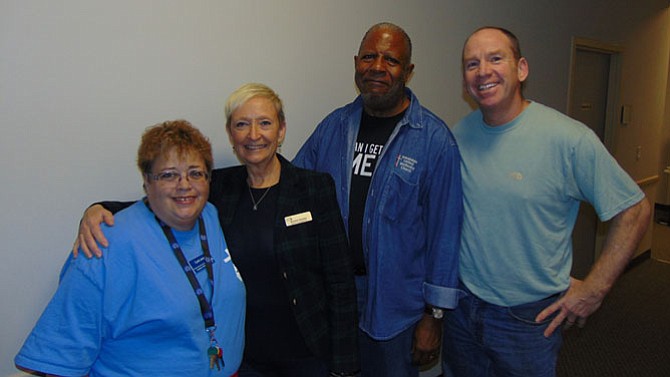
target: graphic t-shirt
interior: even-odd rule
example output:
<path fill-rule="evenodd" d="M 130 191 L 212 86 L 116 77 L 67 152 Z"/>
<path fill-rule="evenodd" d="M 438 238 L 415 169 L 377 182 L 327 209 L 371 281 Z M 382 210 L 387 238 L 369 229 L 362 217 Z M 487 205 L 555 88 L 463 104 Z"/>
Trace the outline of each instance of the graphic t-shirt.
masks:
<path fill-rule="evenodd" d="M 387 118 L 374 117 L 363 111 L 361 121 L 361 125 L 356 142 L 352 166 L 352 175 L 350 195 L 349 239 L 353 256 L 354 268 L 357 274 L 361 274 L 365 269 L 365 264 L 363 252 L 362 227 L 366 201 L 371 180 L 378 160 L 382 154 L 383 149 L 397 124 L 404 117 L 404 112 Z"/>

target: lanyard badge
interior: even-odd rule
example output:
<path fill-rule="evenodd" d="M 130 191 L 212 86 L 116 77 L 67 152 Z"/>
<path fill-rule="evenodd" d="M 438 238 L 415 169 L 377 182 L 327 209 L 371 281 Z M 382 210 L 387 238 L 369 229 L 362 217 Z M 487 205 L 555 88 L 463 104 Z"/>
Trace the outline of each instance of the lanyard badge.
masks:
<path fill-rule="evenodd" d="M 173 251 L 188 279 L 198 300 L 205 325 L 205 329 L 209 336 L 210 342 L 207 352 L 209 359 L 210 369 L 214 369 L 215 365 L 218 371 L 225 365 L 223 358 L 223 351 L 215 337 L 216 326 L 212 307 L 210 303 L 207 299 L 193 270 L 186 260 L 183 252 L 170 227 L 157 217 L 155 217 L 166 237 Z M 204 257 L 209 282 L 212 289 L 212 298 L 214 289 L 213 262 L 207 240 L 206 229 L 201 215 L 198 219 L 199 231 L 199 236 Z M 145 203 L 149 209 L 148 203 Z"/>

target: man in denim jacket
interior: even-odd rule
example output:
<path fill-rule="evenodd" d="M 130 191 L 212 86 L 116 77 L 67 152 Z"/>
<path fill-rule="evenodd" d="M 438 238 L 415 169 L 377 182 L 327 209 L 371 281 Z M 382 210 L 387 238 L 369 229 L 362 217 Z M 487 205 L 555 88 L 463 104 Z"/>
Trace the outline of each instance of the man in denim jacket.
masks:
<path fill-rule="evenodd" d="M 455 308 L 458 302 L 458 251 L 463 210 L 459 152 L 453 136 L 443 121 L 421 105 L 415 95 L 405 86 L 415 66 L 411 62 L 411 42 L 404 30 L 394 24 L 382 23 L 370 27 L 362 41 L 355 61 L 355 82 L 361 94 L 351 103 L 332 112 L 317 127 L 296 156 L 294 163 L 299 166 L 330 173 L 335 180 L 339 205 L 349 234 L 357 278 L 362 376 L 418 376 L 417 365 L 428 363 L 436 359 L 440 346 L 442 308 Z"/>

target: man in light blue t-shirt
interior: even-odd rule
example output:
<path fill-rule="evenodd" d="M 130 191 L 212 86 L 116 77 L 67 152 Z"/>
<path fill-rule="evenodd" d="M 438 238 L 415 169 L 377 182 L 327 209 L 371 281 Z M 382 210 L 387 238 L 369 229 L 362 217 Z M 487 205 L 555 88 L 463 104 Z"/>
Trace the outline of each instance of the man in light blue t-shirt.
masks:
<path fill-rule="evenodd" d="M 563 323 L 583 325 L 587 317 L 597 309 L 631 258 L 650 221 L 650 208 L 643 192 L 607 151 L 598 138 L 588 127 L 548 107 L 525 99 L 522 94 L 522 84 L 528 76 L 528 62 L 521 55 L 518 40 L 511 32 L 501 28 L 485 27 L 474 32 L 465 43 L 463 51 L 463 69 L 464 87 L 480 107 L 455 126 L 454 133 L 461 152 L 464 201 L 464 217 L 459 266 L 461 288 L 469 294 L 460 301 L 458 308 L 445 314 L 443 349 L 443 368 L 448 376 L 554 376 L 561 335 L 556 329 Z M 581 200 L 591 203 L 602 221 L 612 221 L 601 255 L 584 281 L 570 278 L 572 253 L 571 236 Z"/>

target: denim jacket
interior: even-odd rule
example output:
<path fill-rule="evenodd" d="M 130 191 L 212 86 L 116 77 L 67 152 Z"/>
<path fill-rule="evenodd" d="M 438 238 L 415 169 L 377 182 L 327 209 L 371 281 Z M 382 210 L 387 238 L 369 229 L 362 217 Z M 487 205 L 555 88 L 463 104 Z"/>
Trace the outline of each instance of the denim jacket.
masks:
<path fill-rule="evenodd" d="M 359 319 L 359 327 L 374 339 L 386 340 L 409 328 L 421 318 L 426 304 L 444 308 L 454 308 L 458 302 L 458 256 L 463 210 L 459 152 L 454 137 L 444 122 L 421 105 L 412 92 L 406 89 L 411 104 L 388 140 L 378 161 L 370 186 L 364 212 L 363 227 L 363 250 L 368 275 L 366 305 Z M 310 169 L 330 173 L 335 180 L 338 200 L 345 224 L 349 222 L 349 195 L 355 142 L 358 134 L 363 107 L 360 95 L 351 103 L 332 112 L 322 121 L 297 154 L 293 164 Z"/>

